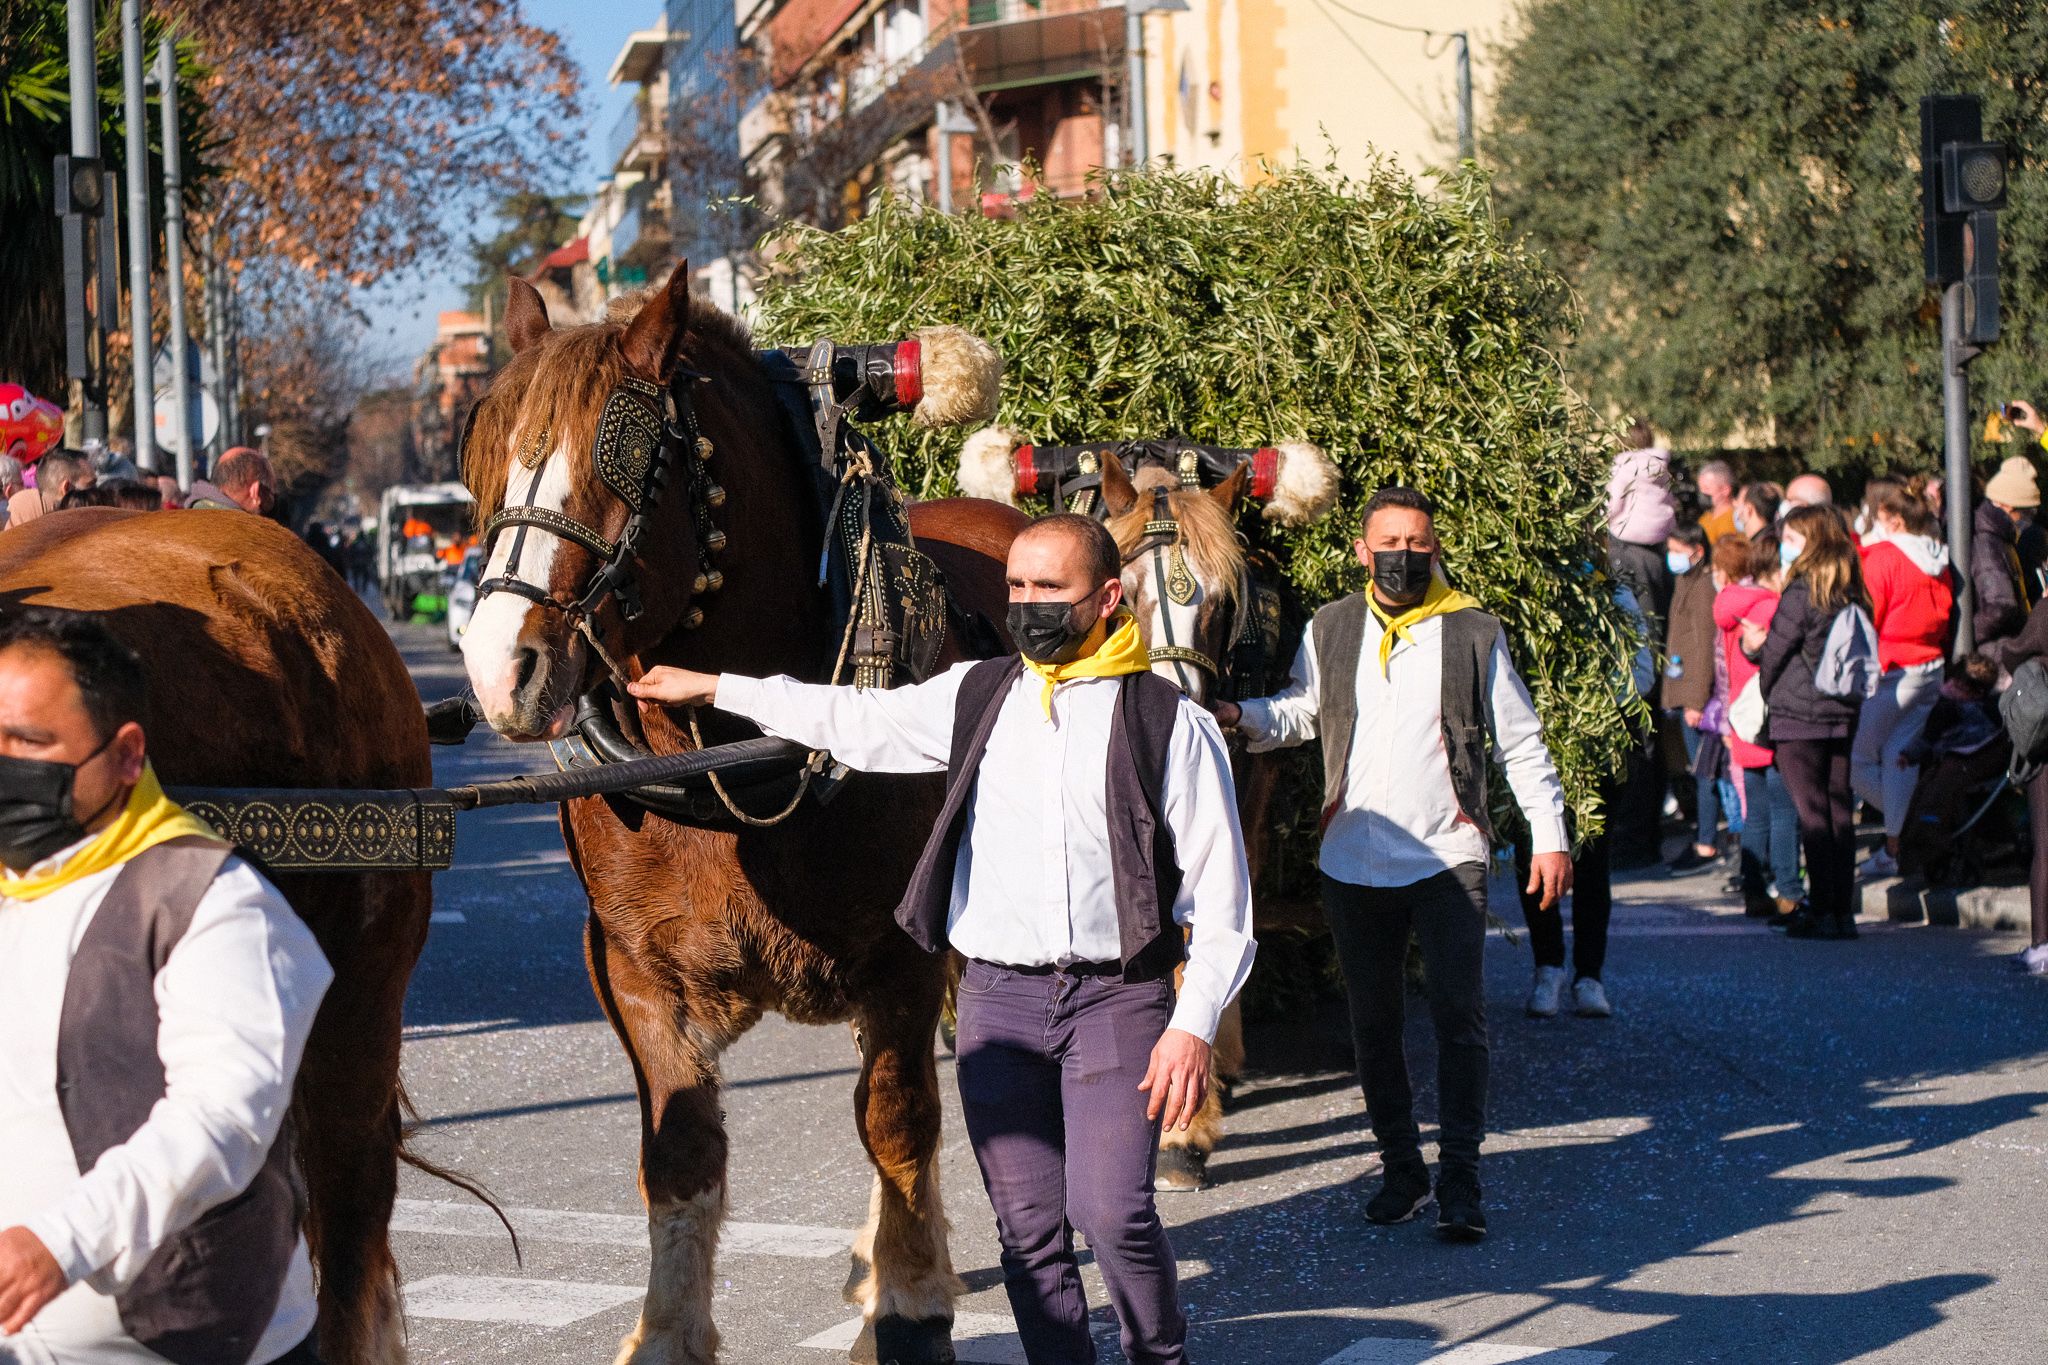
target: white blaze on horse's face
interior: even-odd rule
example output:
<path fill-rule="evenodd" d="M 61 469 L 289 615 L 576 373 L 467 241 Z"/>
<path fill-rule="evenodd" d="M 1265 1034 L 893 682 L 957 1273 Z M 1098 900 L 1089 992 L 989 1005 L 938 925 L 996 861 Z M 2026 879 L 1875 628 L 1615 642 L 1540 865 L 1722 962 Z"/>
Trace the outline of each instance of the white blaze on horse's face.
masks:
<path fill-rule="evenodd" d="M 573 714 L 574 698 L 560 682 L 573 665 L 574 639 L 563 613 L 546 610 L 514 592 L 489 592 L 477 602 L 461 648 L 471 685 L 490 726 L 510 739 L 555 739 L 565 732 Z M 480 578 L 483 583 L 507 574 L 514 546 L 521 541 L 515 577 L 547 591 L 563 541 L 540 528 L 511 526 L 499 532 Z M 571 463 L 564 450 L 558 447 L 536 471 L 514 459 L 509 470 L 503 505 L 516 506 L 531 500 L 532 506 L 563 513 L 572 490 Z"/>
<path fill-rule="evenodd" d="M 1138 621 L 1148 647 L 1155 650 L 1169 643 L 1205 650 L 1199 636 L 1204 605 L 1209 601 L 1210 589 L 1196 572 L 1193 596 L 1183 605 L 1161 590 L 1162 575 L 1172 575 L 1176 547 L 1168 545 L 1149 549 L 1124 566 L 1125 597 Z M 1204 702 L 1211 680 L 1205 670 L 1183 660 L 1154 659 L 1149 668 L 1197 702 Z"/>

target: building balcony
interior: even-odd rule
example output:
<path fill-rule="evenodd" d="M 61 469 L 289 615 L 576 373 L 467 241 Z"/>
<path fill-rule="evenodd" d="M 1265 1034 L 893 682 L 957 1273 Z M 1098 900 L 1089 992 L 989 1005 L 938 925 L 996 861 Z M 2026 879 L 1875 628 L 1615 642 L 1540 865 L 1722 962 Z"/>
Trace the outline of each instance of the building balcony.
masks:
<path fill-rule="evenodd" d="M 628 191 L 623 213 L 611 232 L 611 258 L 615 267 L 650 266 L 666 260 L 673 250 L 668 199 L 661 184 L 643 180 Z"/>
<path fill-rule="evenodd" d="M 751 162 L 757 152 L 771 141 L 787 136 L 790 130 L 788 101 L 771 90 L 763 89 L 742 113 L 738 125 L 738 149 L 742 159 Z"/>
<path fill-rule="evenodd" d="M 613 170 L 651 172 L 660 165 L 665 155 L 666 141 L 660 113 L 643 97 L 622 111 L 607 137 L 606 150 Z"/>
<path fill-rule="evenodd" d="M 949 32 L 948 42 L 932 54 L 931 63 L 951 63 L 956 50 L 976 88 L 982 91 L 1106 75 L 1120 68 L 1124 58 L 1124 12 L 1121 3 L 1104 5 L 1100 0 L 966 0 L 963 22 Z"/>

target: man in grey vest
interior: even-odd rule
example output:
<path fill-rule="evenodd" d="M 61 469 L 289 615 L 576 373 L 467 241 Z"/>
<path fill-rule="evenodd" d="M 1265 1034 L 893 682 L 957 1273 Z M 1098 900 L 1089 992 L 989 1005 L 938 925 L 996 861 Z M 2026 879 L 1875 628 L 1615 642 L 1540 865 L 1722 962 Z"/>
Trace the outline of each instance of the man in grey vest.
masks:
<path fill-rule="evenodd" d="M 0 1363 L 7 1365 L 314 1365 L 315 1298 L 286 1123 L 295 1072 L 331 971 L 312 935 L 273 886 L 163 792 L 147 760 L 141 663 L 91 615 L 20 608 L 0 621 L 0 1039 Z"/>
<path fill-rule="evenodd" d="M 1124 1357 L 1134 1365 L 1181 1365 L 1187 1358 L 1174 1259 L 1152 1200 L 1153 1159 L 1161 1120 L 1184 1128 L 1200 1108 L 1218 1016 L 1243 983 L 1253 958 L 1248 877 L 1227 752 L 1214 719 L 1153 673 L 1135 620 L 1122 609 L 1121 557 L 1109 532 L 1091 518 L 1062 514 L 1038 519 L 1015 540 L 1008 559 L 1010 631 L 1022 655 L 960 665 L 919 686 L 866 691 L 657 667 L 631 686 L 637 698 L 675 705 L 714 704 L 865 771 L 949 774 L 943 806 L 896 916 L 903 930 L 928 951 L 959 950 L 968 960 L 958 993 L 957 1074 L 965 1123 L 997 1217 L 1006 1287 L 1031 1365 L 1089 1365 L 1096 1360 L 1072 1235 L 1087 1237 L 1120 1320 Z M 1172 973 L 1186 959 L 1177 997 Z"/>
<path fill-rule="evenodd" d="M 1270 697 L 1217 706 L 1218 720 L 1243 730 L 1257 751 L 1322 738 L 1325 780 L 1321 865 L 1325 906 L 1347 986 L 1361 1085 L 1383 1162 L 1384 1183 L 1365 1210 L 1373 1222 L 1398 1223 L 1414 1217 L 1431 1199 L 1403 1047 L 1405 964 L 1411 928 L 1420 944 L 1439 1054 L 1438 1233 L 1451 1240 L 1479 1240 L 1486 1229 L 1477 1170 L 1483 1136 L 1488 1059 L 1482 968 L 1490 843 L 1488 760 L 1498 758 L 1532 830 L 1531 891 L 1552 914 L 1572 880 L 1562 796 L 1531 702 L 1508 657 L 1499 622 L 1442 580 L 1431 503 L 1412 490 L 1390 486 L 1369 500 L 1354 552 L 1373 577 L 1370 588 L 1322 608 L 1303 639 L 1288 687 Z"/>

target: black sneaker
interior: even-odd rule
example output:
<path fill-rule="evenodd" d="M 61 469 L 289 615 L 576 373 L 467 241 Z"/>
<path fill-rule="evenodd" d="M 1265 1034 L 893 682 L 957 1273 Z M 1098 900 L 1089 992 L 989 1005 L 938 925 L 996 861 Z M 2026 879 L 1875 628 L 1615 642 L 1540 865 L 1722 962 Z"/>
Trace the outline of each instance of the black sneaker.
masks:
<path fill-rule="evenodd" d="M 1487 1226 L 1481 1203 L 1481 1190 L 1476 1175 L 1454 1173 L 1439 1180 L 1436 1191 L 1438 1210 L 1436 1232 L 1443 1240 L 1461 1242 L 1478 1242 L 1486 1236 Z"/>
<path fill-rule="evenodd" d="M 1386 1168 L 1381 1188 L 1366 1205 L 1366 1215 L 1371 1222 L 1381 1225 L 1392 1225 L 1409 1221 L 1429 1203 L 1431 1196 L 1430 1182 L 1426 1165 L 1404 1163 Z"/>

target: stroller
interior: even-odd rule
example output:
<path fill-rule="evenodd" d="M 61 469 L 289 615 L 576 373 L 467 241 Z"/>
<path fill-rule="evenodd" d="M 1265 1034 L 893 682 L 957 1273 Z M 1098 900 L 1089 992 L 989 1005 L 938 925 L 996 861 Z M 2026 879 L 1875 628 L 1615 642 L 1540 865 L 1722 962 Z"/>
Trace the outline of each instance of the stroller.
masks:
<path fill-rule="evenodd" d="M 2013 784 L 2009 769 L 2013 750 L 1994 702 L 1987 698 L 1970 698 L 1945 687 L 1920 739 L 1905 755 L 1921 767 L 1900 839 L 1899 863 L 1902 874 L 1946 886 L 1980 884 L 1996 869 L 2024 871 L 2028 860 L 2025 794 Z"/>

